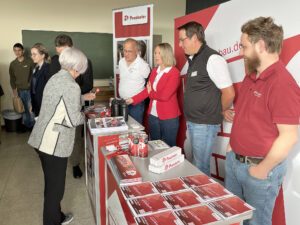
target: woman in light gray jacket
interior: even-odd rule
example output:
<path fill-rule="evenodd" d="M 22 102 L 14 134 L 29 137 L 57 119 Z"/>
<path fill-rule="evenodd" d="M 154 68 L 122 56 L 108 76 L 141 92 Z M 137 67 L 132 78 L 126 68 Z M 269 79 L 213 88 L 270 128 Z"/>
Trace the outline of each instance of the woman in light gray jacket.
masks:
<path fill-rule="evenodd" d="M 70 223 L 73 219 L 73 215 L 69 213 L 65 215 L 61 210 L 60 203 L 63 197 L 65 186 L 66 171 L 68 158 L 71 154 L 73 149 L 75 133 L 75 127 L 84 123 L 84 114 L 81 112 L 82 102 L 81 90 L 75 80 L 80 74 L 84 73 L 87 67 L 87 58 L 80 50 L 73 48 L 66 48 L 60 55 L 59 60 L 62 69 L 56 74 L 52 76 L 45 86 L 40 113 L 30 136 L 28 143 L 35 148 L 40 158 L 44 174 L 45 185 L 44 198 L 43 225 L 57 225 Z M 95 94 L 89 93 L 83 96 L 83 100 L 91 100 L 95 98 Z"/>

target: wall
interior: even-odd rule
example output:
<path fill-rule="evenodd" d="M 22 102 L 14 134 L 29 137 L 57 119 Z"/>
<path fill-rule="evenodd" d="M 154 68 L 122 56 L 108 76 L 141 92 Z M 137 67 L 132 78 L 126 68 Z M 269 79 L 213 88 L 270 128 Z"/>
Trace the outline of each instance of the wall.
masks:
<path fill-rule="evenodd" d="M 6 95 L 2 97 L 2 109 L 12 108 L 11 98 L 12 94 L 11 88 L 9 82 L 9 77 L 8 70 L 9 64 L 15 57 L 12 50 L 13 43 L 22 42 L 21 29 L 34 30 L 42 30 L 88 32 L 99 32 L 112 33 L 112 9 L 148 4 L 154 4 L 154 34 L 162 34 L 162 42 L 170 42 L 173 46 L 174 40 L 174 18 L 185 14 L 185 8 L 186 2 L 182 0 L 122 0 L 111 0 L 107 1 L 101 0 L 62 0 L 43 1 L 31 0 L 21 1 L 17 0 L 1 1 L 0 14 L 0 28 L 1 32 L 0 39 L 0 82 Z M 107 81 L 96 81 L 94 85 L 99 85 L 107 83 Z M 168 9 L 172 6 L 172 10 Z"/>

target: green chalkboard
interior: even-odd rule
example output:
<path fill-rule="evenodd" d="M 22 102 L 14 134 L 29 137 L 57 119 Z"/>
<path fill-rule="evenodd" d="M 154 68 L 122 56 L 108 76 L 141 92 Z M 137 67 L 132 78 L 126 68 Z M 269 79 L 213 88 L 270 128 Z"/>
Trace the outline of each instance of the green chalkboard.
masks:
<path fill-rule="evenodd" d="M 56 55 L 54 41 L 57 35 L 62 34 L 68 35 L 72 38 L 74 46 L 75 47 L 83 51 L 86 55 L 92 62 L 94 74 L 94 79 L 105 79 L 113 77 L 113 43 L 112 34 L 106 33 L 94 33 L 72 32 L 68 32 L 46 31 L 26 30 L 22 30 L 22 39 L 25 50 L 26 49 L 27 53 L 30 52 L 30 48 L 36 43 L 41 43 L 45 45 L 49 52 L 50 56 Z"/>

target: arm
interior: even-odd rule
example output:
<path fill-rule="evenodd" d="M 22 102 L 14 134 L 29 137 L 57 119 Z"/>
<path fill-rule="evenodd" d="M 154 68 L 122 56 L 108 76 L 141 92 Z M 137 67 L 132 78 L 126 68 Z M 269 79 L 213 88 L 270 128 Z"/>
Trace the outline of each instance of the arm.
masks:
<path fill-rule="evenodd" d="M 284 160 L 286 159 L 293 146 L 297 141 L 298 137 L 298 125 L 277 124 L 277 126 L 279 133 L 278 137 L 275 140 L 269 152 L 262 162 L 255 166 L 251 166 L 249 169 L 250 176 L 251 175 L 260 179 L 266 179 L 270 171 L 276 166 Z"/>
<path fill-rule="evenodd" d="M 19 95 L 17 93 L 16 83 L 14 82 L 16 82 L 16 78 L 13 70 L 11 64 L 10 65 L 9 70 L 10 80 L 10 84 L 13 91 L 13 95 L 15 96 Z"/>
<path fill-rule="evenodd" d="M 161 86 L 159 87 L 161 88 L 157 91 L 154 91 L 152 87 L 152 89 L 149 95 L 149 97 L 155 100 L 162 101 L 168 101 L 175 92 L 176 94 L 179 85 L 180 83 L 180 78 L 179 71 L 176 69 L 173 68 L 168 72 L 172 74 L 167 74 L 163 76 L 169 76 L 167 80 L 164 81 L 164 83 L 163 87 Z M 162 85 L 161 84 L 162 80 L 159 80 L 159 85 Z M 163 79 L 164 77 L 160 78 Z"/>
<path fill-rule="evenodd" d="M 68 86 L 68 90 L 65 91 L 63 98 L 67 112 L 65 119 L 68 126 L 73 127 L 75 127 L 79 125 L 84 123 L 84 114 L 80 112 L 82 107 L 81 104 L 81 93 L 80 89 L 78 85 L 71 85 L 73 86 Z"/>
<path fill-rule="evenodd" d="M 222 113 L 224 117 L 224 119 L 228 121 L 228 122 L 232 122 L 233 118 L 233 111 L 228 108 L 230 108 L 232 103 L 235 96 L 235 92 L 232 83 L 231 77 L 229 72 L 227 63 L 225 59 L 221 56 L 216 54 L 211 56 L 210 56 L 207 63 L 207 70 L 210 78 L 219 89 L 220 89 L 221 93 Z"/>
<path fill-rule="evenodd" d="M 224 117 L 225 120 L 229 122 L 232 122 L 233 120 L 234 113 L 232 109 L 230 109 L 231 106 L 235 96 L 235 92 L 233 86 L 232 86 L 225 88 L 221 89 L 221 97 L 222 109 L 222 113 Z"/>
<path fill-rule="evenodd" d="M 131 103 L 134 105 L 135 105 L 141 102 L 147 98 L 148 96 L 149 98 L 149 95 L 146 87 L 145 89 L 144 87 L 143 91 L 142 91 L 136 95 L 131 98 L 133 102 Z M 129 104 L 129 101 L 128 102 Z"/>

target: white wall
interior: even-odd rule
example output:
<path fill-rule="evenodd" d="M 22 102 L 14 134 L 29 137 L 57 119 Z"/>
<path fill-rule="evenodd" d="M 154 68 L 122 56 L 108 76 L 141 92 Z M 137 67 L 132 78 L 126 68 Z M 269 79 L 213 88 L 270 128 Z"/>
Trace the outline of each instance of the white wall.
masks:
<path fill-rule="evenodd" d="M 112 10 L 114 9 L 147 4 L 154 4 L 154 34 L 161 34 L 164 42 L 168 42 L 173 45 L 174 39 L 174 18 L 185 15 L 185 0 L 179 0 L 112 0 L 58 0 L 46 1 L 28 0 L 24 1 L 16 0 L 10 0 L 6 1 L 1 1 L 0 10 L 0 28 L 1 32 L 0 39 L 0 82 L 5 93 L 1 100 L 2 109 L 12 108 L 11 98 L 12 94 L 11 88 L 9 82 L 9 76 L 8 71 L 9 63 L 15 58 L 11 47 L 17 42 L 22 42 L 21 32 L 23 29 L 30 30 L 47 30 L 58 31 L 81 32 L 101 32 L 112 33 Z"/>

